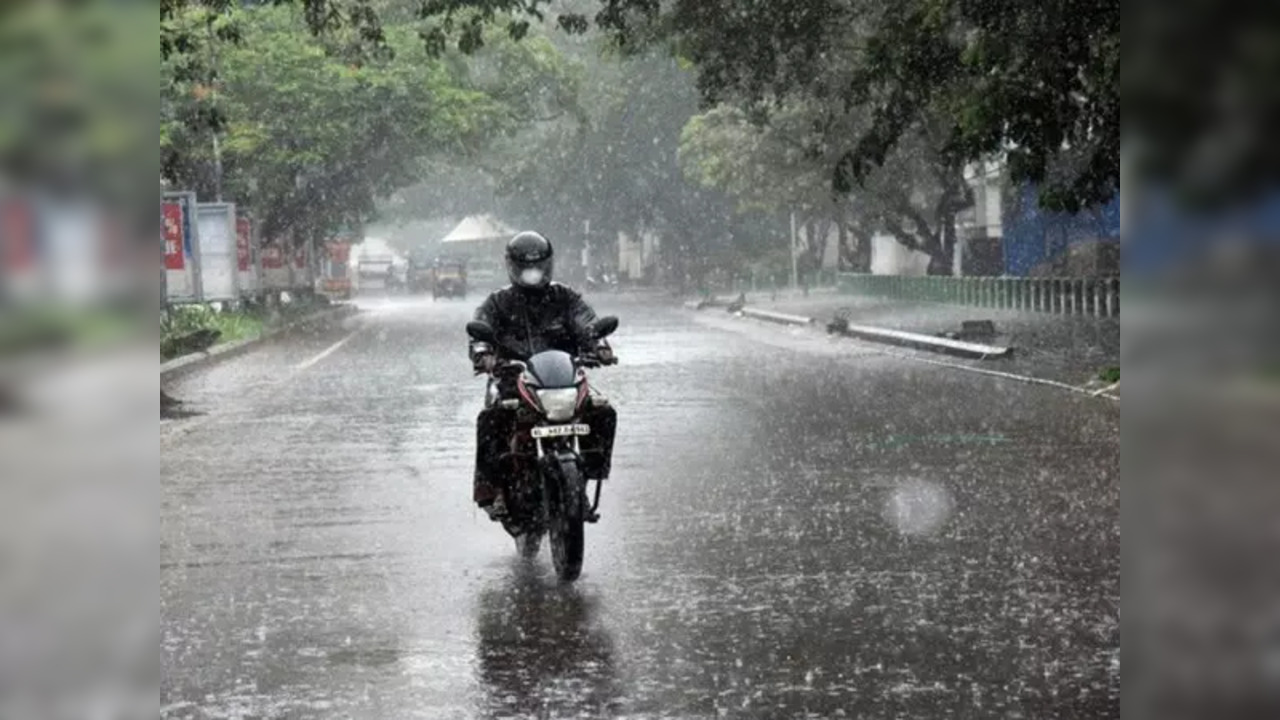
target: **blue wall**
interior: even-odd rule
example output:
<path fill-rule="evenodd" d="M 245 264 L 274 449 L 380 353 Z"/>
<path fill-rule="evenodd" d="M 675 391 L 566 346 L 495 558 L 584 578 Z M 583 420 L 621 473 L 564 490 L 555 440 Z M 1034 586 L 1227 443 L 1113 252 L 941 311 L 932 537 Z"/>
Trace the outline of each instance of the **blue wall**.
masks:
<path fill-rule="evenodd" d="M 1255 245 L 1280 245 L 1280 190 L 1240 205 L 1210 212 L 1195 212 L 1180 207 L 1168 194 L 1153 190 L 1136 197 L 1141 202 L 1135 205 L 1131 228 L 1122 250 L 1121 259 L 1123 271 L 1140 275 L 1159 271 L 1198 261 L 1211 245 L 1228 240 L 1240 241 Z"/>
<path fill-rule="evenodd" d="M 1004 273 L 1010 276 L 1026 276 L 1034 267 L 1065 252 L 1070 245 L 1086 241 L 1109 240 L 1119 243 L 1120 231 L 1120 204 L 1118 195 L 1107 204 L 1087 209 L 1075 214 L 1049 212 L 1037 206 L 1037 189 L 1029 185 L 1024 187 L 1004 206 L 1003 239 Z"/>

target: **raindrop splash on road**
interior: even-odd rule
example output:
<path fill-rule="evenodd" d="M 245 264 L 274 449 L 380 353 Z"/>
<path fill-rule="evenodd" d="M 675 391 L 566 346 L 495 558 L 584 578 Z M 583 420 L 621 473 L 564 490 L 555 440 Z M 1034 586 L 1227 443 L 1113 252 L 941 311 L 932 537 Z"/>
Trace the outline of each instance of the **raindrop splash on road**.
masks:
<path fill-rule="evenodd" d="M 884 510 L 884 517 L 898 532 L 908 536 L 926 536 L 936 534 L 951 516 L 954 506 L 950 493 L 939 484 L 921 479 L 910 479 L 900 483 L 889 493 Z"/>

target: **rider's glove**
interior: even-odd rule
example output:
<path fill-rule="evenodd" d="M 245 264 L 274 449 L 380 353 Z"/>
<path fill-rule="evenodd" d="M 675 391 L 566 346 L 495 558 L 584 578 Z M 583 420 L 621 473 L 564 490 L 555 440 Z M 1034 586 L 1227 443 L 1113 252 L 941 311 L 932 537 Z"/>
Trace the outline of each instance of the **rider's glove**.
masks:
<path fill-rule="evenodd" d="M 493 353 L 489 352 L 475 354 L 472 359 L 474 370 L 478 373 L 492 373 L 497 363 L 497 358 Z"/>
<path fill-rule="evenodd" d="M 472 344 L 470 351 L 470 357 L 473 364 L 473 369 L 478 373 L 491 373 L 496 365 L 497 359 L 492 347 L 485 343 L 477 342 Z"/>
<path fill-rule="evenodd" d="M 612 365 L 617 363 L 617 359 L 612 348 L 606 343 L 603 342 L 596 348 L 595 353 L 602 365 Z"/>

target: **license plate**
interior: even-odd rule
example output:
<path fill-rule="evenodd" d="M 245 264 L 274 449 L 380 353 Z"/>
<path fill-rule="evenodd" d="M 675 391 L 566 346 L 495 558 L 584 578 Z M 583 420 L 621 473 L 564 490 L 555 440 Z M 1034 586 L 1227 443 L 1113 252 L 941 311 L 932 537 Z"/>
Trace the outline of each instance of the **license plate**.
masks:
<path fill-rule="evenodd" d="M 590 434 L 590 426 L 586 424 L 567 424 L 565 425 L 541 426 L 532 428 L 531 432 L 532 438 L 564 437 L 565 436 L 585 436 Z"/>

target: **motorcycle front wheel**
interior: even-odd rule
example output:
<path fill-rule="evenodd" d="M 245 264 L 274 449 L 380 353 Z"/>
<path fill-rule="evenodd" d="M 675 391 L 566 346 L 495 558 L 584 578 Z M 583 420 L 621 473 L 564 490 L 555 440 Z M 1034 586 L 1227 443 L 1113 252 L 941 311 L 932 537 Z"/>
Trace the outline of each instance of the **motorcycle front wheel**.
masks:
<path fill-rule="evenodd" d="M 550 508 L 549 527 L 553 566 L 557 576 L 562 581 L 571 582 L 580 577 L 584 553 L 584 521 L 581 471 L 576 461 L 560 462 L 560 485 Z"/>
<path fill-rule="evenodd" d="M 540 551 L 543 534 L 540 532 L 531 532 L 523 533 L 514 537 L 514 540 L 518 554 L 525 559 L 531 559 L 536 557 Z"/>

